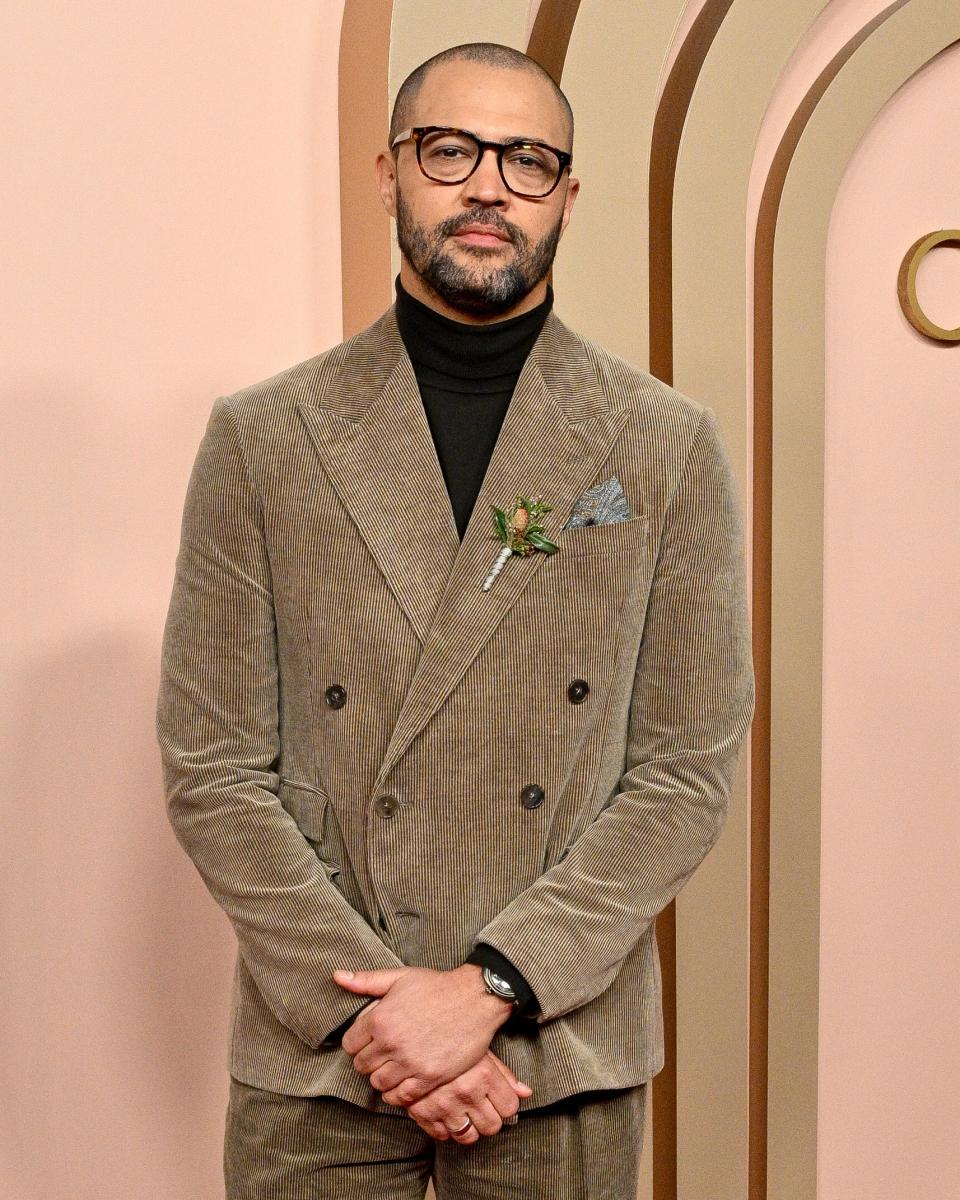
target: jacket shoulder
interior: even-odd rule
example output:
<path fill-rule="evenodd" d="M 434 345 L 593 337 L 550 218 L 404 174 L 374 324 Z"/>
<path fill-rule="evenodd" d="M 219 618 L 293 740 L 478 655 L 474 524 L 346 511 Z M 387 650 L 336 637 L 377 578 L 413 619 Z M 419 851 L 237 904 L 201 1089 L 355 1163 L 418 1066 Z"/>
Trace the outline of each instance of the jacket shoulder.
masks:
<path fill-rule="evenodd" d="M 338 373 L 350 353 L 368 339 L 380 321 L 366 329 L 308 358 L 287 367 L 271 375 L 227 394 L 223 397 L 238 414 L 251 415 L 258 407 L 267 406 L 274 408 L 307 399 L 321 399 L 330 382 Z"/>

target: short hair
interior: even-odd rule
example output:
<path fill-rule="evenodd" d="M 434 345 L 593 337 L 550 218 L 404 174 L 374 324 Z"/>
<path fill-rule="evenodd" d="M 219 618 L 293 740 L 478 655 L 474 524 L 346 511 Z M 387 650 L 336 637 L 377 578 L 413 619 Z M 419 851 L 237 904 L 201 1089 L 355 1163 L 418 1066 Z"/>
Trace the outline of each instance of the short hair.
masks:
<path fill-rule="evenodd" d="M 476 42 L 458 45 L 444 50 L 434 55 L 412 71 L 401 84 L 394 101 L 389 132 L 389 143 L 411 123 L 414 103 L 428 75 L 436 67 L 450 61 L 469 60 L 500 69 L 526 71 L 549 84 L 561 109 L 569 141 L 567 148 L 572 151 L 574 128 L 573 111 L 567 98 L 551 75 L 530 56 L 512 47 L 493 42 Z"/>

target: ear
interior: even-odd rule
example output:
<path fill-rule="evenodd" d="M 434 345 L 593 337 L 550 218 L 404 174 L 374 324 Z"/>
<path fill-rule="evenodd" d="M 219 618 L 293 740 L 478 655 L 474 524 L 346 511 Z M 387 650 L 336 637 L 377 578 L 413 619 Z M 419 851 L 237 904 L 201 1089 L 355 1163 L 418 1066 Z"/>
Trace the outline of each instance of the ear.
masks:
<path fill-rule="evenodd" d="M 567 191 L 564 202 L 564 208 L 561 225 L 561 236 L 569 222 L 574 202 L 579 192 L 580 184 L 579 179 L 570 177 L 568 181 Z"/>
<path fill-rule="evenodd" d="M 388 150 L 379 152 L 376 161 L 377 186 L 384 208 L 391 217 L 396 218 L 396 164 L 392 153 Z"/>

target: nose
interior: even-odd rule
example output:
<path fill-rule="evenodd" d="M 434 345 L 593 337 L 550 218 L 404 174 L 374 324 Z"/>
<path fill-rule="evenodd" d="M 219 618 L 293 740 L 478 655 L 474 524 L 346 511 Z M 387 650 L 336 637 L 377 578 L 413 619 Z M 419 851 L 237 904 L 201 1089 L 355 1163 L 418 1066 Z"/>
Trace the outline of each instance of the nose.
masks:
<path fill-rule="evenodd" d="M 501 176 L 497 163 L 497 152 L 490 146 L 481 152 L 481 156 L 476 168 L 464 184 L 464 202 L 471 204 L 502 204 L 508 201 L 510 194 Z"/>

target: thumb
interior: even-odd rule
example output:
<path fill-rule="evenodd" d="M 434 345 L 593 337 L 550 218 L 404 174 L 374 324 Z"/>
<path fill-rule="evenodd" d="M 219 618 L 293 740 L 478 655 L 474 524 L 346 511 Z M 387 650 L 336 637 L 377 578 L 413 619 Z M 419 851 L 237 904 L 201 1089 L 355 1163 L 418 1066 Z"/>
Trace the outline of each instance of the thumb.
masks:
<path fill-rule="evenodd" d="M 402 974 L 402 969 L 396 969 L 352 972 L 338 969 L 333 974 L 334 981 L 345 989 L 355 993 L 377 996 L 383 996 Z"/>
<path fill-rule="evenodd" d="M 518 1094 L 522 1096 L 528 1096 L 533 1094 L 533 1090 L 529 1085 L 524 1082 L 520 1081 L 513 1071 L 496 1055 L 491 1051 L 487 1051 L 490 1057 L 507 1080 Z"/>

